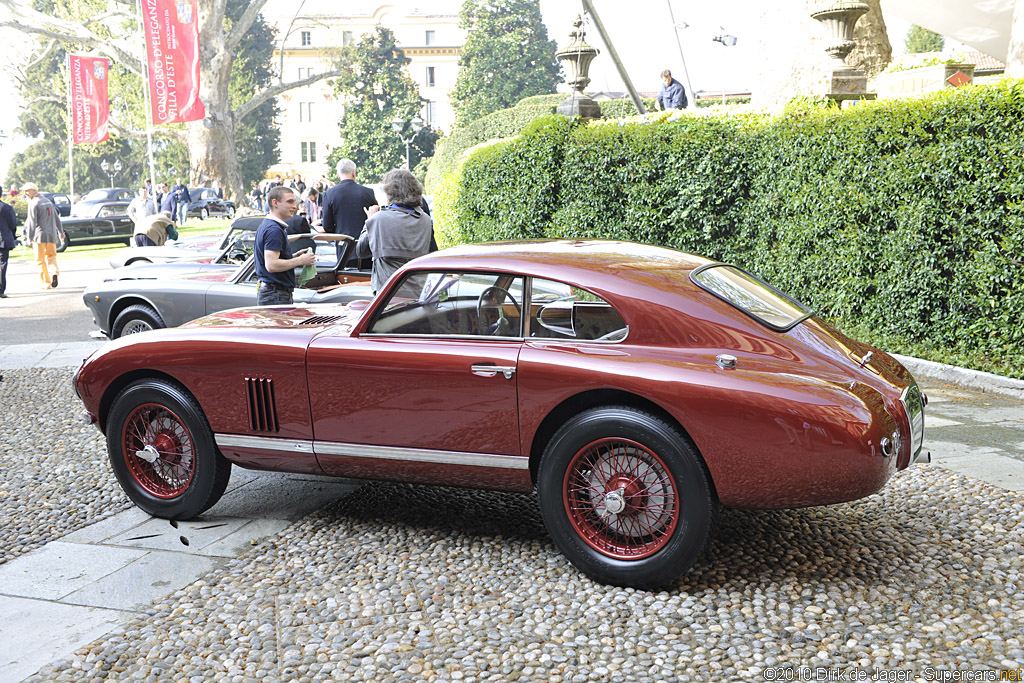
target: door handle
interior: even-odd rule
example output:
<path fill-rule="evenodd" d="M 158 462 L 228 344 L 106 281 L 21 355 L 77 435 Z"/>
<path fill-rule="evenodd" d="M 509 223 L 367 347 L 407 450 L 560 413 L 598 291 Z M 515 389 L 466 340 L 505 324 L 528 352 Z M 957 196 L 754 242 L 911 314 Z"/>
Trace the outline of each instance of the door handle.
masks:
<path fill-rule="evenodd" d="M 478 374 L 489 377 L 494 376 L 500 372 L 505 378 L 510 380 L 516 371 L 516 366 L 499 366 L 492 364 L 477 364 L 471 366 L 471 370 L 474 374 Z"/>

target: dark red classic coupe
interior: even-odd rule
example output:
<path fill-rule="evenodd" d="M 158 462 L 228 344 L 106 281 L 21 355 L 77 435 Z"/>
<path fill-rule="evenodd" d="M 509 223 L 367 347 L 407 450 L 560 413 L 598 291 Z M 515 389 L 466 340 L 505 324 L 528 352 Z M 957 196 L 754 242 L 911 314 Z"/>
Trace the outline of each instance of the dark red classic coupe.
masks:
<path fill-rule="evenodd" d="M 420 258 L 401 268 L 372 303 L 238 309 L 110 342 L 85 361 L 74 378 L 88 420 L 104 430 L 113 470 L 130 499 L 153 516 L 182 519 L 196 516 L 215 504 L 226 488 L 232 463 L 249 468 L 528 492 L 536 488 L 543 518 L 557 546 L 580 570 L 602 582 L 641 587 L 662 586 L 684 572 L 703 552 L 718 505 L 748 508 L 793 508 L 851 501 L 877 492 L 896 471 L 929 457 L 922 449 L 925 399 L 910 373 L 889 355 L 846 337 L 791 298 L 734 266 L 662 248 L 606 241 L 541 241 L 458 246 Z"/>

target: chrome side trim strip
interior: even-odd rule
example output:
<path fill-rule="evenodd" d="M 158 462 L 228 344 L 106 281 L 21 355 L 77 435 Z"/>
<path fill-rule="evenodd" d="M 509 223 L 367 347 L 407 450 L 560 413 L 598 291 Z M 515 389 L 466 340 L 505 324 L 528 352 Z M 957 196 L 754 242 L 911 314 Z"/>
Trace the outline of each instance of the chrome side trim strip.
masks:
<path fill-rule="evenodd" d="M 309 441 L 299 441 L 290 439 L 219 433 L 215 435 L 215 440 L 218 446 L 282 451 L 313 454 L 313 443 Z"/>
<path fill-rule="evenodd" d="M 397 460 L 431 463 L 524 470 L 529 468 L 529 459 L 521 456 L 500 455 L 381 446 L 316 441 L 313 445 L 316 454 L 347 456 L 374 459 Z"/>

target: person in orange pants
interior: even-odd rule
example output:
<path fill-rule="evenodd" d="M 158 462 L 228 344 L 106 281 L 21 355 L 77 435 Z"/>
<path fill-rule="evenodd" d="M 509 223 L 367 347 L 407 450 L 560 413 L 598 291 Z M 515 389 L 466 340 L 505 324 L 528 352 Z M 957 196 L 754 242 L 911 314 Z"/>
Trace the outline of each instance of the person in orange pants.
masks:
<path fill-rule="evenodd" d="M 29 199 L 25 228 L 29 241 L 33 244 L 43 289 L 55 288 L 58 284 L 59 269 L 56 258 L 56 244 L 65 236 L 57 210 L 49 199 L 40 195 L 35 183 L 27 183 L 21 188 Z"/>

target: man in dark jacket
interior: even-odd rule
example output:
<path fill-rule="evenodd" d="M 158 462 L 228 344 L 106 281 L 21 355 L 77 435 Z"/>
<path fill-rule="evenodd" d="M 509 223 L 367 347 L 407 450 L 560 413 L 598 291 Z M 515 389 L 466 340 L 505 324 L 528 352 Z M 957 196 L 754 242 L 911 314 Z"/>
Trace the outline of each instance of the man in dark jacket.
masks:
<path fill-rule="evenodd" d="M 13 208 L 6 202 L 0 201 L 0 298 L 7 298 L 6 292 L 6 275 L 10 250 L 14 248 L 16 240 L 16 230 L 17 220 Z M 0 194 L 2 194 L 2 187 L 0 187 Z"/>
<path fill-rule="evenodd" d="M 190 199 L 190 191 L 181 178 L 177 178 L 175 186 L 172 189 L 176 203 L 176 222 L 178 226 L 184 226 L 187 220 L 187 214 L 189 209 Z"/>
<path fill-rule="evenodd" d="M 661 73 L 661 77 L 663 84 L 657 99 L 658 108 L 665 110 L 686 108 L 687 104 L 687 100 L 684 88 L 678 81 L 673 78 L 670 71 L 667 69 Z"/>
<path fill-rule="evenodd" d="M 351 159 L 341 159 L 337 165 L 337 171 L 340 182 L 326 192 L 322 219 L 324 231 L 330 233 L 346 234 L 355 239 L 359 237 L 366 220 L 365 209 L 377 205 L 373 190 L 355 182 L 356 164 Z"/>
<path fill-rule="evenodd" d="M 338 183 L 326 191 L 323 202 L 322 225 L 325 232 L 350 235 L 353 239 L 357 239 L 361 233 L 367 217 L 365 210 L 377 204 L 373 190 L 355 182 L 356 164 L 351 159 L 341 159 L 337 165 Z M 341 241 L 336 244 L 339 260 L 345 247 Z"/>

